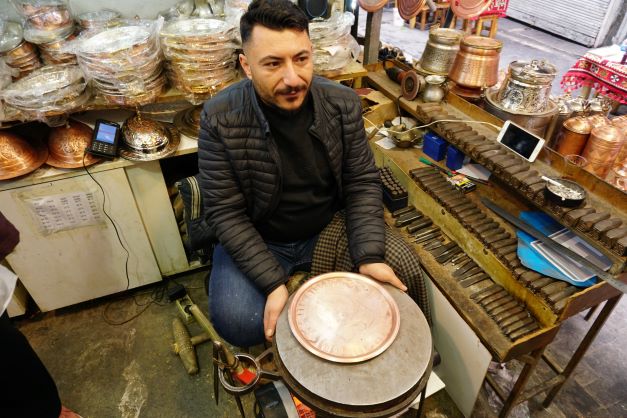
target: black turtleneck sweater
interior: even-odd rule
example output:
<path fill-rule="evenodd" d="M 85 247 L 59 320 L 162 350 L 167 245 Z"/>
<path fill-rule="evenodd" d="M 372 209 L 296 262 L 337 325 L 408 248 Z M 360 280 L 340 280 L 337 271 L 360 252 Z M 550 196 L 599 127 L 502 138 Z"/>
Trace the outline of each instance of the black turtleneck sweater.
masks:
<path fill-rule="evenodd" d="M 320 141 L 310 134 L 309 129 L 314 121 L 313 100 L 308 96 L 303 104 L 298 110 L 290 112 L 265 104 L 259 99 L 260 106 L 269 124 L 273 140 L 276 144 L 280 158 L 281 180 L 280 200 L 276 209 L 267 220 L 255 225 L 264 240 L 278 242 L 290 242 L 309 238 L 320 232 L 330 221 L 336 211 L 340 209 L 337 185 L 330 167 L 326 150 Z"/>

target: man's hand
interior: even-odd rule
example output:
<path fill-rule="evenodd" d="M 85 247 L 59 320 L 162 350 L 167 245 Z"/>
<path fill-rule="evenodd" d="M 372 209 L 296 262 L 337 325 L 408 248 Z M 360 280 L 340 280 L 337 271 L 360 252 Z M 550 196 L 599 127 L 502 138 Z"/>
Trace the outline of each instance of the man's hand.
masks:
<path fill-rule="evenodd" d="M 289 296 L 287 288 L 285 285 L 281 285 L 272 291 L 267 298 L 264 311 L 264 330 L 266 339 L 270 341 L 275 332 L 276 324 L 280 314 L 287 302 Z"/>
<path fill-rule="evenodd" d="M 396 275 L 392 269 L 387 264 L 383 263 L 370 263 L 359 266 L 359 273 L 370 277 L 378 281 L 388 283 L 402 290 L 403 291 L 407 291 L 407 288 Z"/>

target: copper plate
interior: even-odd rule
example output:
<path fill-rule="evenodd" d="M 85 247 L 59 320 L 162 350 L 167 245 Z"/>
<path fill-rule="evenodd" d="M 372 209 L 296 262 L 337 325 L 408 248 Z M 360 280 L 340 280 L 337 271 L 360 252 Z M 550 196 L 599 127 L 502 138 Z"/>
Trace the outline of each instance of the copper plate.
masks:
<path fill-rule="evenodd" d="M 491 4 L 491 0 L 451 0 L 451 8 L 456 16 L 465 19 L 470 19 L 478 16 L 486 10 Z"/>
<path fill-rule="evenodd" d="M 426 0 L 399 0 L 398 5 L 398 11 L 400 16 L 405 20 L 409 20 L 415 17 L 424 6 L 426 4 Z"/>
<path fill-rule="evenodd" d="M 9 132 L 4 131 L 0 133 L 0 180 L 6 180 L 30 173 L 44 164 L 48 156 L 48 150 L 43 141 L 34 138 L 28 141 L 19 136 Z"/>
<path fill-rule="evenodd" d="M 203 106 L 199 104 L 199 106 L 190 107 L 179 112 L 175 115 L 174 120 L 174 124 L 181 133 L 193 139 L 198 139 L 200 128 L 200 114 L 202 110 Z"/>
<path fill-rule="evenodd" d="M 305 349 L 317 356 L 334 362 L 347 363 L 361 362 L 375 357 L 382 353 L 392 344 L 398 333 L 400 326 L 400 314 L 396 302 L 380 284 L 369 278 L 355 273 L 333 272 L 318 276 L 305 283 L 295 294 L 289 307 L 288 316 L 289 325 L 294 336 Z"/>
<path fill-rule="evenodd" d="M 48 140 L 48 148 L 49 154 L 46 163 L 51 166 L 59 168 L 78 168 L 93 165 L 101 160 L 89 153 L 85 153 L 85 149 L 91 145 L 93 133 L 93 129 L 87 125 L 77 121 L 71 120 L 65 125 L 52 128 Z"/>
<path fill-rule="evenodd" d="M 359 5 L 360 7 L 368 12 L 375 12 L 381 9 L 387 2 L 387 0 L 358 0 Z"/>

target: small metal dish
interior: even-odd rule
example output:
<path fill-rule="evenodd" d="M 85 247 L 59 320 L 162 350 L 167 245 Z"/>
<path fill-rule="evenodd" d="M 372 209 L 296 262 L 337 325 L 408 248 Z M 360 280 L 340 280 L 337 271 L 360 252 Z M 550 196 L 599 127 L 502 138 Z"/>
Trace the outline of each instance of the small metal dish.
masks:
<path fill-rule="evenodd" d="M 174 153 L 177 149 L 180 142 L 180 135 L 178 131 L 174 126 L 136 115 L 127 119 L 122 128 L 122 145 L 120 149 L 120 156 L 126 159 L 138 161 L 149 161 L 165 157 Z"/>
<path fill-rule="evenodd" d="M 417 129 L 406 129 L 405 125 L 397 125 L 387 129 L 391 137 L 396 146 L 400 148 L 409 148 L 413 146 L 420 140 L 421 136 Z"/>
<path fill-rule="evenodd" d="M 586 198 L 586 192 L 584 188 L 577 183 L 573 181 L 561 178 L 549 178 L 550 181 L 547 181 L 545 190 L 545 194 L 548 200 L 559 206 L 573 208 L 581 206 L 584 202 Z M 555 184 L 560 182 L 561 186 L 557 184 Z"/>

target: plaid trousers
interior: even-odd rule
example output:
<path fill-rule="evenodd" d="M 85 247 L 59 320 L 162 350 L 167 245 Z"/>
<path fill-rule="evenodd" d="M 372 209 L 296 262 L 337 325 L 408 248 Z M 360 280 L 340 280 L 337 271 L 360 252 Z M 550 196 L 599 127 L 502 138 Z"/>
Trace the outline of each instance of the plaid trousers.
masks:
<path fill-rule="evenodd" d="M 432 325 L 431 313 L 419 257 L 403 239 L 386 225 L 386 250 L 385 261 L 394 271 L 401 280 L 408 288 L 408 295 L 415 301 L 422 311 L 430 325 Z M 351 260 L 349 252 L 344 214 L 339 212 L 320 234 L 314 250 L 311 269 L 311 274 L 316 275 L 336 271 L 356 271 L 355 267 Z"/>

